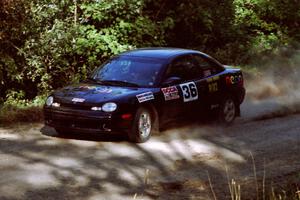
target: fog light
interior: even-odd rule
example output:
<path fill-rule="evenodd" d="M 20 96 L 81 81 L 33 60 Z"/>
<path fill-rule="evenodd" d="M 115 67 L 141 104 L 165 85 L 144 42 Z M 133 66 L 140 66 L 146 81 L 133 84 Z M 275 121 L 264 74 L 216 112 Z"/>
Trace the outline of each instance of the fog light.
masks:
<path fill-rule="evenodd" d="M 106 124 L 103 124 L 102 128 L 106 131 L 111 132 L 111 129 L 106 127 Z"/>
<path fill-rule="evenodd" d="M 51 104 L 53 105 L 51 106 L 56 107 L 60 107 L 60 103 L 55 103 L 57 102 Z"/>
<path fill-rule="evenodd" d="M 101 111 L 103 109 L 100 107 L 92 107 L 91 110 L 96 111 Z"/>
<path fill-rule="evenodd" d="M 122 119 L 127 120 L 131 120 L 132 118 L 132 114 L 123 114 L 121 117 Z"/>

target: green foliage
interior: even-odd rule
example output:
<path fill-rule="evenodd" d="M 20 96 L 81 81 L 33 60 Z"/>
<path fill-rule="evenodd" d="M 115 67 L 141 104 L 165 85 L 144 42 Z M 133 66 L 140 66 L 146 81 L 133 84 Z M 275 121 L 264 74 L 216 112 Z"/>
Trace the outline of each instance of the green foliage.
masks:
<path fill-rule="evenodd" d="M 1 0 L 0 8 L 0 104 L 6 101 L 10 105 L 15 103 L 25 105 L 37 96 L 46 94 L 50 91 L 72 82 L 77 82 L 83 80 L 94 69 L 107 59 L 112 56 L 126 50 L 140 47 L 159 46 L 170 46 L 197 49 L 209 53 L 222 62 L 230 64 L 249 64 L 254 57 L 277 55 L 281 48 L 300 41 L 300 0 L 218 0 L 214 1 L 206 0 L 154 0 L 76 0 L 72 1 L 60 0 L 35 0 L 31 1 L 21 0 L 16 1 L 8 0 Z"/>
<path fill-rule="evenodd" d="M 24 108 L 31 107 L 40 107 L 44 104 L 45 100 L 47 97 L 47 95 L 37 96 L 34 99 L 30 100 L 26 99 L 25 92 L 26 91 L 15 91 L 11 90 L 7 92 L 5 104 L 2 104 L 6 107 Z"/>
<path fill-rule="evenodd" d="M 23 49 L 22 48 L 22 53 L 25 59 L 27 67 L 24 71 L 24 76 L 29 78 L 36 83 L 39 90 L 42 93 L 65 84 L 72 79 L 73 75 L 77 72 L 78 68 L 76 66 L 76 57 L 75 53 L 76 49 L 76 41 L 75 39 L 77 30 L 69 24 L 59 20 L 55 20 L 51 29 L 45 31 L 40 33 L 39 38 L 33 38 L 27 41 L 26 42 Z"/>
<path fill-rule="evenodd" d="M 22 40 L 24 37 L 24 33 L 22 32 L 24 24 L 26 24 L 26 13 L 20 11 L 24 10 L 24 5 L 22 1 L 18 1 L 2 0 L 0 3 L 0 21 L 1 19 L 0 27 L 0 58 L 0 103 L 5 93 L 6 89 L 1 89 L 5 87 L 7 88 L 13 86 L 14 82 L 18 83 L 22 81 L 22 79 L 19 74 L 19 69 L 22 64 L 22 59 L 18 55 L 18 48 L 22 46 L 24 42 Z"/>
<path fill-rule="evenodd" d="M 102 3 L 94 2 L 85 3 L 79 6 L 83 14 L 78 18 L 82 21 L 79 30 L 81 37 L 77 38 L 77 53 L 83 56 L 85 61 L 85 65 L 89 68 L 93 68 L 111 56 L 132 48 L 148 46 L 160 46 L 164 44 L 164 40 L 161 28 L 154 22 L 146 15 L 141 15 L 143 7 L 143 0 L 134 0 L 128 1 L 122 0 L 124 1 L 100 1 Z"/>
<path fill-rule="evenodd" d="M 21 79 L 27 79 L 34 83 L 38 95 L 62 86 L 70 82 L 77 82 L 87 77 L 87 74 L 104 61 L 110 57 L 123 51 L 141 46 L 160 46 L 164 44 L 161 28 L 151 21 L 147 15 L 141 16 L 143 0 L 121 1 L 103 1 L 100 3 L 97 1 L 80 1 L 76 2 L 76 8 L 74 2 L 64 1 L 55 1 L 45 0 L 42 2 L 38 1 L 30 5 L 31 22 L 25 30 L 33 30 L 31 35 L 27 39 L 22 48 L 21 47 L 18 53 L 24 57 L 25 67 L 19 75 Z"/>
<path fill-rule="evenodd" d="M 235 16 L 234 25 L 245 37 L 248 41 L 249 55 L 254 56 L 265 54 L 276 53 L 279 49 L 279 47 L 286 46 L 298 37 L 299 32 L 300 8 L 300 1 L 296 0 L 289 0 L 285 1 L 277 0 L 272 1 L 262 0 L 234 0 L 235 12 Z"/>
<path fill-rule="evenodd" d="M 4 125 L 8 125 L 13 124 L 20 122 L 41 122 L 43 119 L 43 114 L 42 107 L 30 107 L 22 108 L 10 106 L 9 106 L 4 105 L 0 106 L 0 126 Z"/>
<path fill-rule="evenodd" d="M 6 96 L 6 100 L 4 104 L 0 105 L 0 126 L 3 124 L 9 124 L 17 122 L 38 122 L 42 121 L 43 117 L 43 114 L 42 107 L 45 101 L 46 97 L 46 95 L 40 96 L 36 96 L 33 100 L 29 100 L 25 98 L 25 92 L 23 91 L 14 91 L 10 90 Z"/>

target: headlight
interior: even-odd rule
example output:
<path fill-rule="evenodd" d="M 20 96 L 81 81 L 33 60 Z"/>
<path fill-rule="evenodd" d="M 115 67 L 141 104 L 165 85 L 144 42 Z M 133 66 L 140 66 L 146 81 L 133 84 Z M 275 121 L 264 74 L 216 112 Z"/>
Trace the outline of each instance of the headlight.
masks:
<path fill-rule="evenodd" d="M 49 96 L 46 101 L 46 105 L 49 106 L 51 106 L 52 105 L 54 100 L 53 96 Z"/>
<path fill-rule="evenodd" d="M 116 104 L 112 102 L 108 102 L 110 103 L 106 103 L 102 106 L 102 110 L 106 112 L 112 112 L 116 110 L 117 108 L 117 104 Z"/>

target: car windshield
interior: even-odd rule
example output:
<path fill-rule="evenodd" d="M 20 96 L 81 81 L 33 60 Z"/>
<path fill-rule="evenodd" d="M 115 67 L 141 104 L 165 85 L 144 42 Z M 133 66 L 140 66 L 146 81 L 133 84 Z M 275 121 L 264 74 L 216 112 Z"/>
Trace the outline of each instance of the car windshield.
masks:
<path fill-rule="evenodd" d="M 116 57 L 103 64 L 103 65 L 96 69 L 90 78 L 91 79 L 99 83 L 108 84 L 122 85 L 129 86 L 134 86 L 151 87 L 155 85 L 158 81 L 158 75 L 161 69 L 162 65 L 162 61 L 160 60 L 144 58 L 131 57 L 127 56 L 119 56 L 121 57 Z"/>

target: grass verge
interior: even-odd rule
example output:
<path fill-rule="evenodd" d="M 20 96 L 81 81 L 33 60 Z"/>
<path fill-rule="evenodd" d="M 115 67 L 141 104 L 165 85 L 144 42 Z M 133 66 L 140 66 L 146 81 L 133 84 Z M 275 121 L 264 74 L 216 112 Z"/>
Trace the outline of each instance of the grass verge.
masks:
<path fill-rule="evenodd" d="M 0 125 L 10 125 L 14 123 L 23 122 L 42 122 L 43 120 L 43 111 L 42 106 L 19 107 L 15 106 L 7 105 L 2 105 L 4 106 L 0 106 Z"/>

